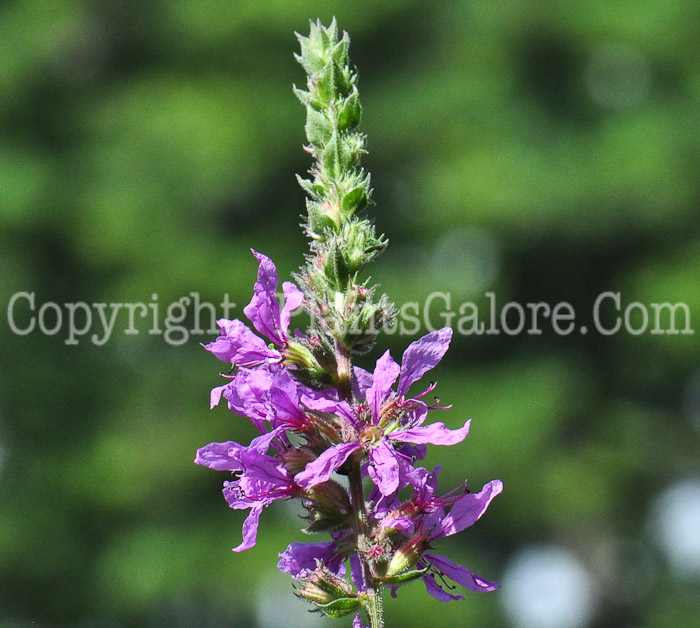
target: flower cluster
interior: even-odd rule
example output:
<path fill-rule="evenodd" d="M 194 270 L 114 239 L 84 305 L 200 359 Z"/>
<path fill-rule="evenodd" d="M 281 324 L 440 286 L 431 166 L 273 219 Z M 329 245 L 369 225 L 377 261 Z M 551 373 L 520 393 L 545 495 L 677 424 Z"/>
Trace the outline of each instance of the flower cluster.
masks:
<path fill-rule="evenodd" d="M 313 390 L 295 378 L 295 364 L 286 362 L 289 354 L 289 327 L 291 311 L 300 305 L 300 293 L 291 282 L 284 285 L 285 302 L 281 308 L 276 298 L 278 279 L 273 262 L 262 254 L 255 253 L 260 263 L 254 297 L 245 311 L 255 328 L 275 345 L 268 345 L 240 321 L 219 320 L 222 335 L 205 347 L 220 359 L 239 368 L 226 385 L 213 389 L 210 403 L 215 407 L 223 397 L 232 411 L 250 419 L 261 434 L 246 447 L 235 442 L 213 443 L 197 451 L 196 464 L 234 473 L 235 479 L 224 483 L 224 496 L 230 508 L 250 510 L 243 527 L 243 541 L 234 551 L 246 550 L 254 545 L 261 510 L 278 499 L 300 498 L 308 513 L 308 532 L 331 532 L 332 541 L 313 543 L 293 543 L 280 555 L 279 568 L 300 582 L 298 593 L 322 607 L 344 599 L 343 611 L 361 607 L 362 596 L 353 593 L 344 579 L 347 559 L 359 593 L 366 589 L 357 552 L 364 554 L 373 580 L 393 589 L 413 579 L 421 578 L 430 594 L 442 601 L 462 599 L 441 587 L 448 578 L 472 591 L 492 591 L 497 585 L 427 550 L 440 538 L 458 533 L 476 522 L 503 487 L 498 480 L 488 483 L 479 493 L 470 493 L 466 484 L 444 497 L 437 494 L 437 472 L 414 466 L 425 454 L 425 445 L 456 445 L 468 435 L 469 420 L 460 429 L 448 430 L 442 422 L 425 423 L 431 410 L 445 410 L 422 400 L 435 384 L 413 397 L 408 393 L 412 385 L 438 364 L 450 344 L 452 330 L 444 327 L 410 344 L 398 365 L 387 351 L 377 362 L 373 373 L 353 367 L 352 398 L 342 400 L 336 389 Z M 347 461 L 354 457 L 374 485 L 364 509 L 367 519 L 368 547 L 359 547 L 348 489 L 332 476 L 347 473 Z M 406 500 L 398 497 L 405 488 L 411 492 Z M 325 609 L 333 615 L 335 607 Z"/>
<path fill-rule="evenodd" d="M 257 334 L 240 320 L 220 320 L 221 336 L 204 347 L 231 367 L 227 383 L 212 390 L 211 407 L 225 400 L 233 413 L 248 418 L 259 434 L 248 446 L 231 441 L 210 444 L 198 450 L 195 463 L 233 474 L 224 484 L 223 495 L 230 508 L 248 511 L 237 552 L 254 547 L 262 510 L 278 499 L 300 499 L 306 513 L 306 533 L 328 533 L 330 540 L 309 543 L 293 542 L 280 554 L 279 569 L 294 578 L 296 594 L 333 618 L 356 612 L 354 626 L 360 628 L 360 610 L 365 609 L 373 628 L 383 626 L 381 590 L 388 587 L 394 596 L 399 587 L 420 578 L 429 593 L 442 602 L 461 598 L 451 581 L 473 591 L 491 591 L 499 586 L 432 552 L 438 541 L 474 525 L 503 486 L 496 479 L 474 494 L 465 483 L 447 494 L 438 494 L 438 467 L 431 472 L 419 465 L 429 445 L 455 446 L 467 437 L 470 421 L 454 430 L 429 417 L 449 408 L 425 401 L 436 385 L 414 386 L 444 357 L 453 335 L 450 328 L 439 329 L 410 344 L 398 364 L 386 350 L 371 372 L 352 365 L 351 354 L 366 351 L 374 342 L 379 328 L 391 320 L 391 304 L 357 279 L 361 269 L 386 243 L 374 237 L 373 226 L 358 214 L 369 199 L 369 177 L 357 168 L 364 139 L 354 131 L 361 117 L 355 75 L 349 70 L 347 33 L 339 40 L 335 22 L 328 28 L 312 24 L 311 36 L 302 39 L 301 61 L 309 75 L 308 92 L 298 92 L 307 109 L 307 136 L 316 162 L 313 181 L 302 183 L 310 195 L 307 230 L 313 242 L 306 265 L 296 277 L 299 286 L 285 281 L 278 302 L 279 277 L 271 259 L 253 250 L 259 264 L 253 297 L 244 312 Z M 292 313 L 301 307 L 312 317 L 308 332 L 290 331 Z"/>

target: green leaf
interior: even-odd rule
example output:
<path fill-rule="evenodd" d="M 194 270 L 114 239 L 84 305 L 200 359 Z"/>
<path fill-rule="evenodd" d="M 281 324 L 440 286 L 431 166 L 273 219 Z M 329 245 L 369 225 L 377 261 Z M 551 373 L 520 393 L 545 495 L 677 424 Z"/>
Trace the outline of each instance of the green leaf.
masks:
<path fill-rule="evenodd" d="M 367 186 L 363 184 L 352 189 L 343 196 L 341 202 L 341 210 L 346 214 L 352 215 L 366 207 L 368 202 L 367 193 Z"/>
<path fill-rule="evenodd" d="M 397 576 L 394 576 L 383 580 L 383 584 L 388 585 L 395 585 L 404 584 L 411 581 L 418 579 L 422 577 L 428 572 L 429 566 L 428 566 L 423 569 L 417 570 L 411 570 Z"/>
<path fill-rule="evenodd" d="M 330 617 L 338 618 L 359 610 L 362 604 L 360 599 L 356 597 L 347 597 L 345 598 L 340 598 L 326 604 L 315 604 L 318 610 Z"/>
<path fill-rule="evenodd" d="M 354 129 L 360 124 L 361 118 L 362 110 L 359 98 L 359 93 L 355 87 L 352 93 L 343 101 L 339 108 L 338 115 L 338 130 Z"/>
<path fill-rule="evenodd" d="M 324 145 L 330 139 L 332 132 L 332 125 L 330 120 L 322 113 L 311 107 L 307 107 L 307 120 L 305 128 L 307 139 L 313 145 L 319 147 Z"/>

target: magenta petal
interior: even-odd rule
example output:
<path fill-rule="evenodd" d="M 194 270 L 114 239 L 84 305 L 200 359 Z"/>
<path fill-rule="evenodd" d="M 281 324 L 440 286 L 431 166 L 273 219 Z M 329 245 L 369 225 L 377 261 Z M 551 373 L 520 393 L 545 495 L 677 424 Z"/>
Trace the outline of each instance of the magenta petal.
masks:
<path fill-rule="evenodd" d="M 345 566 L 342 561 L 344 557 L 338 550 L 336 543 L 331 541 L 311 543 L 292 542 L 284 552 L 279 554 L 280 559 L 277 566 L 279 570 L 285 573 L 289 573 L 291 577 L 297 579 L 309 571 L 313 571 L 316 567 L 316 560 L 321 560 L 328 569 L 341 576 L 345 575 Z"/>
<path fill-rule="evenodd" d="M 360 422 L 347 401 L 338 401 L 331 399 L 325 399 L 321 397 L 311 397 L 305 394 L 301 399 L 302 404 L 307 408 L 315 411 L 334 414 L 338 417 L 345 419 L 349 424 L 358 429 L 360 428 Z"/>
<path fill-rule="evenodd" d="M 227 388 L 228 384 L 222 386 L 216 387 L 211 390 L 210 397 L 210 410 L 217 406 L 220 402 L 224 391 Z"/>
<path fill-rule="evenodd" d="M 242 450 L 239 456 L 245 473 L 240 478 L 239 483 L 245 495 L 258 495 L 257 499 L 263 499 L 263 491 L 258 485 L 261 481 L 264 485 L 268 500 L 272 493 L 281 489 L 291 489 L 293 485 L 291 476 L 278 459 L 260 452 L 260 448 L 266 450 L 269 443 L 262 440 L 262 444 L 256 444 Z M 255 490 L 245 490 L 254 486 Z M 263 439 L 271 435 L 264 435 Z M 278 497 L 272 497 L 273 501 Z M 255 449 L 257 445 L 259 449 Z"/>
<path fill-rule="evenodd" d="M 353 621 L 352 628 L 366 628 L 361 625 L 361 618 L 359 612 L 355 617 Z"/>
<path fill-rule="evenodd" d="M 284 304 L 281 311 L 280 320 L 282 333 L 287 335 L 291 319 L 291 313 L 295 310 L 300 307 L 303 301 L 303 293 L 293 282 L 284 282 L 283 284 Z"/>
<path fill-rule="evenodd" d="M 399 365 L 394 361 L 388 349 L 377 362 L 371 386 L 367 389 L 366 398 L 371 410 L 372 416 L 376 421 L 379 416 L 379 412 L 382 404 L 389 394 L 394 383 L 399 375 L 400 369 Z"/>
<path fill-rule="evenodd" d="M 448 559 L 439 555 L 425 554 L 423 558 L 431 564 L 446 576 L 455 582 L 468 589 L 475 592 L 489 592 L 499 588 L 499 584 L 480 577 L 461 565 L 457 565 Z"/>
<path fill-rule="evenodd" d="M 240 444 L 231 441 L 220 443 L 211 443 L 197 450 L 195 464 L 201 465 L 219 471 L 240 471 L 242 468 L 238 455 L 243 448 Z"/>
<path fill-rule="evenodd" d="M 418 380 L 428 371 L 435 367 L 443 357 L 449 347 L 452 336 L 452 329 L 447 327 L 432 332 L 410 344 L 403 355 L 401 367 L 401 376 L 398 387 L 399 396 L 405 396 L 411 384 Z"/>
<path fill-rule="evenodd" d="M 485 512 L 493 498 L 502 492 L 504 486 L 500 480 L 493 480 L 484 486 L 481 492 L 463 495 L 452 507 L 448 515 L 443 519 L 438 527 L 431 535 L 431 540 L 438 538 L 455 534 L 474 524 Z"/>
<path fill-rule="evenodd" d="M 437 422 L 426 426 L 413 428 L 392 433 L 389 437 L 394 440 L 416 444 L 454 445 L 464 440 L 469 432 L 470 420 L 468 420 L 463 427 L 455 430 L 450 430 L 441 422 Z"/>
<path fill-rule="evenodd" d="M 395 517 L 385 517 L 380 524 L 383 529 L 387 529 L 396 530 L 404 533 L 408 533 L 415 529 L 416 523 L 412 518 L 403 516 L 399 516 Z"/>
<path fill-rule="evenodd" d="M 241 366 L 246 367 L 259 365 L 267 359 L 280 359 L 280 354 L 267 346 L 264 340 L 257 336 L 240 320 L 219 319 L 217 323 L 224 333 L 211 343 L 203 346 L 220 360 Z"/>
<path fill-rule="evenodd" d="M 255 545 L 256 543 L 257 530 L 259 522 L 259 518 L 263 508 L 263 505 L 255 505 L 252 508 L 243 525 L 243 542 L 238 546 L 232 549 L 235 553 L 249 549 Z"/>
<path fill-rule="evenodd" d="M 347 459 L 352 453 L 360 448 L 360 443 L 342 443 L 329 448 L 324 452 L 315 460 L 307 464 L 305 470 L 295 476 L 294 481 L 300 486 L 304 488 L 310 488 L 318 484 L 329 480 L 331 474 L 339 468 Z"/>
<path fill-rule="evenodd" d="M 259 260 L 258 277 L 254 287 L 254 294 L 250 302 L 244 309 L 245 314 L 253 324 L 256 330 L 267 337 L 278 345 L 283 346 L 286 342 L 286 338 L 281 328 L 280 309 L 276 294 L 279 281 L 275 265 L 268 257 L 253 250 L 253 254 Z"/>
<path fill-rule="evenodd" d="M 359 591 L 363 591 L 365 589 L 364 582 L 364 578 L 361 563 L 358 555 L 353 553 L 350 557 L 351 579 Z"/>
<path fill-rule="evenodd" d="M 369 457 L 372 464 L 368 469 L 369 474 L 375 484 L 381 493 L 386 496 L 393 494 L 399 488 L 399 465 L 393 448 L 387 441 L 382 441 L 379 445 L 371 450 Z"/>
<path fill-rule="evenodd" d="M 372 385 L 373 379 L 373 375 L 366 370 L 357 366 L 353 366 L 353 392 L 357 398 L 362 399 L 367 397 L 367 390 Z"/>
<path fill-rule="evenodd" d="M 436 581 L 434 575 L 429 573 L 421 577 L 429 594 L 439 601 L 444 602 L 462 600 L 465 598 L 460 595 L 453 595 L 444 591 Z"/>
<path fill-rule="evenodd" d="M 256 428 L 261 432 L 266 432 L 266 423 L 271 412 L 270 401 L 270 389 L 272 378 L 267 365 L 254 369 L 240 369 L 238 373 L 225 388 L 223 395 L 228 402 L 229 409 L 236 414 L 250 418 Z"/>
<path fill-rule="evenodd" d="M 261 435 L 252 440 L 250 444 L 246 449 L 250 451 L 254 451 L 260 454 L 265 454 L 269 448 L 272 441 L 279 436 L 285 433 L 285 428 L 282 426 L 276 428 L 270 432 Z"/>

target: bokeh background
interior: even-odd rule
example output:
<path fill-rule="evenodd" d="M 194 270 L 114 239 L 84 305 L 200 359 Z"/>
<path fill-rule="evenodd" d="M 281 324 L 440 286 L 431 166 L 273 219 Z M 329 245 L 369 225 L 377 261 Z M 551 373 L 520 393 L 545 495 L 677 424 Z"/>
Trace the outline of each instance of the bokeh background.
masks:
<path fill-rule="evenodd" d="M 433 290 L 450 291 L 453 310 L 471 300 L 487 312 L 487 290 L 500 302 L 570 302 L 586 324 L 596 297 L 605 290 L 620 292 L 622 303 L 685 302 L 700 326 L 700 49 L 700 6 L 691 0 L 504 2 L 465 0 L 342 2 L 167 0 L 140 2 L 14 0 L 0 7 L 0 626 L 4 628 L 295 627 L 349 624 L 349 620 L 318 620 L 292 595 L 289 579 L 275 570 L 277 553 L 302 536 L 296 511 L 278 502 L 264 513 L 257 547 L 239 556 L 229 550 L 240 542 L 242 513 L 229 511 L 219 493 L 223 475 L 192 465 L 196 448 L 212 441 L 251 439 L 253 429 L 223 408 L 208 410 L 209 388 L 219 384 L 221 365 L 198 345 L 213 336 L 195 333 L 173 346 L 140 318 L 134 335 L 120 316 L 109 343 L 68 345 L 65 326 L 56 335 L 11 333 L 6 313 L 12 294 L 34 291 L 37 303 L 155 302 L 162 308 L 193 291 L 215 304 L 228 293 L 240 311 L 250 298 L 256 268 L 250 246 L 273 256 L 284 277 L 300 265 L 306 244 L 298 225 L 305 199 L 293 176 L 311 165 L 301 146 L 305 113 L 290 89 L 305 79 L 292 54 L 310 19 L 336 17 L 352 37 L 351 58 L 358 67 L 369 152 L 363 164 L 373 173 L 376 222 L 392 243 L 371 272 L 397 304 L 424 300 Z M 442 464 L 445 490 L 466 477 L 475 488 L 497 476 L 506 487 L 477 526 L 441 545 L 441 551 L 504 586 L 499 592 L 443 606 L 414 583 L 387 604 L 388 625 L 536 628 L 692 628 L 700 618 L 700 335 L 556 334 L 546 325 L 542 335 L 459 336 L 436 373 L 441 400 L 455 407 L 443 419 L 453 428 L 471 415 L 473 432 L 461 446 L 431 452 L 428 464 Z M 413 337 L 383 337 L 397 359 Z M 19 323 L 28 321 L 27 307 L 17 309 Z"/>

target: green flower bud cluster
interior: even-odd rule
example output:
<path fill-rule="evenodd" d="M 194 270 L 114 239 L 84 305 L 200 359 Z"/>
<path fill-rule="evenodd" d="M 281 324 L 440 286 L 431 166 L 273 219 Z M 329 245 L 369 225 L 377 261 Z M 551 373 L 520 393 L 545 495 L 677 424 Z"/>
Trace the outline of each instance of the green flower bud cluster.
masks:
<path fill-rule="evenodd" d="M 318 560 L 316 569 L 298 580 L 298 584 L 295 588 L 295 594 L 300 598 L 314 605 L 313 612 L 320 612 L 328 616 L 336 618 L 358 611 L 362 605 L 362 601 L 353 590 L 352 585 L 346 580 L 330 571 Z"/>
<path fill-rule="evenodd" d="M 362 215 L 371 198 L 370 175 L 361 168 L 360 159 L 365 150 L 365 136 L 358 131 L 362 111 L 357 86 L 357 75 L 349 66 L 349 38 L 346 32 L 339 38 L 335 19 L 328 28 L 312 22 L 309 37 L 298 36 L 302 53 L 295 56 L 308 74 L 307 90 L 294 90 L 307 111 L 306 132 L 308 143 L 306 149 L 316 160 L 309 172 L 311 179 L 299 179 L 299 183 L 308 195 L 305 229 L 311 241 L 311 250 L 305 265 L 295 277 L 305 294 L 305 305 L 312 320 L 311 336 L 317 338 L 326 352 L 333 353 L 340 342 L 348 353 L 369 350 L 381 328 L 393 320 L 394 308 L 385 295 L 377 297 L 375 287 L 360 282 L 359 276 L 365 266 L 382 252 L 388 243 L 384 237 L 376 235 L 373 223 Z"/>

